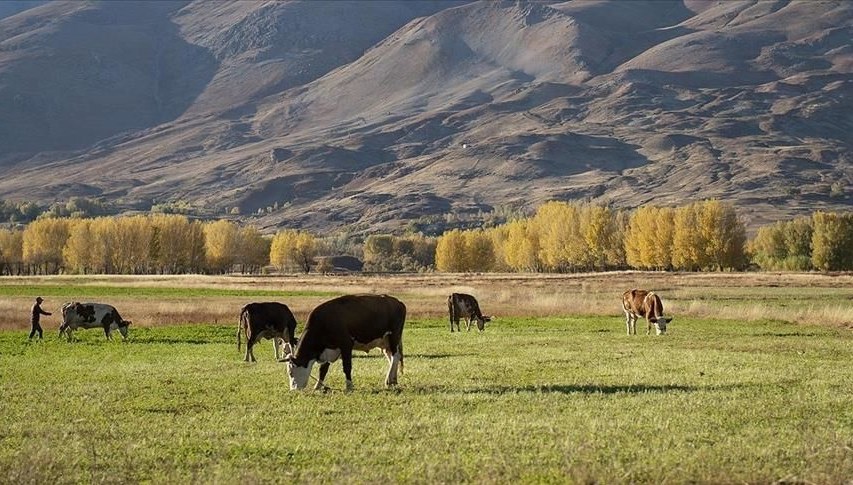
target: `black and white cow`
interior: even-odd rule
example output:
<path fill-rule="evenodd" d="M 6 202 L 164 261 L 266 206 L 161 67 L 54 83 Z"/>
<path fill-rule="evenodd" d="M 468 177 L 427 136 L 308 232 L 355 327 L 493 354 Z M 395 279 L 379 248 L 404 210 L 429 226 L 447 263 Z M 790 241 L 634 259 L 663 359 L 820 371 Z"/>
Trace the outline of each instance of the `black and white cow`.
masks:
<path fill-rule="evenodd" d="M 276 302 L 247 303 L 241 310 L 237 330 L 237 350 L 241 349 L 241 333 L 245 333 L 247 344 L 245 362 L 256 362 L 253 352 L 253 345 L 262 338 L 272 339 L 275 353 L 276 360 L 282 360 L 285 344 L 288 349 L 288 353 L 292 353 L 296 346 L 295 332 L 297 324 L 296 320 L 290 309 L 284 304 Z"/>
<path fill-rule="evenodd" d="M 633 289 L 624 292 L 622 299 L 623 310 L 626 316 L 627 335 L 636 334 L 636 324 L 638 317 L 645 317 L 648 323 L 647 332 L 647 336 L 650 332 L 653 325 L 655 327 L 657 335 L 665 334 L 667 329 L 667 325 L 673 318 L 664 316 L 663 307 L 661 300 L 654 292 L 640 289 Z"/>
<path fill-rule="evenodd" d="M 287 363 L 291 390 L 306 388 L 313 364 L 320 362 L 319 379 L 314 389 L 321 389 L 325 387 L 323 383 L 331 363 L 341 357 L 347 392 L 352 389 L 352 350 L 370 351 L 373 347 L 382 349 L 390 365 L 385 381 L 386 386 L 396 386 L 398 367 L 402 373 L 403 363 L 402 335 L 406 314 L 406 306 L 396 298 L 386 295 L 369 295 L 346 295 L 325 302 L 316 307 L 309 315 L 295 351 Z"/>
<path fill-rule="evenodd" d="M 471 295 L 462 293 L 453 293 L 448 296 L 447 300 L 450 322 L 450 331 L 454 332 L 454 322 L 457 331 L 461 331 L 459 324 L 460 318 L 464 318 L 466 322 L 466 331 L 470 331 L 471 322 L 475 320 L 479 331 L 483 331 L 485 327 L 485 323 L 491 321 L 491 317 L 483 315 L 480 309 L 476 298 Z"/>
<path fill-rule="evenodd" d="M 111 330 L 118 329 L 124 339 L 127 338 L 130 321 L 123 320 L 117 311 L 112 305 L 96 303 L 67 302 L 61 308 L 63 322 L 60 327 L 59 332 L 60 337 L 65 334 L 68 340 L 72 340 L 72 332 L 79 328 L 103 328 L 106 338 L 111 341 Z"/>

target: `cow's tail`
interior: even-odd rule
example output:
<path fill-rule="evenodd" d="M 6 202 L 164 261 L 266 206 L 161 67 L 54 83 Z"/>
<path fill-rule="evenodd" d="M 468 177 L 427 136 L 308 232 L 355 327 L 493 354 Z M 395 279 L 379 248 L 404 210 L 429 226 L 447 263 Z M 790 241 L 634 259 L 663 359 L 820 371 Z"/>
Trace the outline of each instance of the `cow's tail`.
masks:
<path fill-rule="evenodd" d="M 397 346 L 398 349 L 400 349 L 400 374 L 404 373 L 403 372 L 403 338 L 404 337 L 400 336 L 400 345 Z"/>
<path fill-rule="evenodd" d="M 241 349 L 241 333 L 242 327 L 244 327 L 248 312 L 245 306 L 241 311 L 238 321 L 236 336 L 237 343 L 237 347 L 238 353 Z"/>

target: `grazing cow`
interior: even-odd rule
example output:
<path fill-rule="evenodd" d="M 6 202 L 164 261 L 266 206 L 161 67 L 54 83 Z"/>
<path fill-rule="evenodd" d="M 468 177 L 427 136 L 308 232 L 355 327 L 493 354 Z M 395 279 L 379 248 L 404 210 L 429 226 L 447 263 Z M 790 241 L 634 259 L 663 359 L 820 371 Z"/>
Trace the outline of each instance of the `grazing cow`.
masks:
<path fill-rule="evenodd" d="M 296 346 L 295 333 L 297 323 L 293 314 L 286 305 L 276 302 L 249 303 L 243 307 L 240 314 L 237 330 L 237 347 L 239 352 L 241 347 L 241 333 L 245 333 L 247 344 L 245 362 L 256 362 L 253 352 L 253 347 L 256 342 L 263 338 L 273 339 L 276 360 L 282 360 L 280 352 L 284 353 L 284 346 L 288 346 L 288 353 L 292 353 Z"/>
<path fill-rule="evenodd" d="M 456 326 L 456 331 L 461 331 L 459 324 L 460 318 L 465 318 L 466 324 L 466 331 L 470 331 L 470 327 L 473 320 L 476 320 L 477 327 L 479 331 L 483 331 L 485 327 L 485 323 L 491 321 L 491 317 L 482 315 L 476 298 L 468 294 L 458 293 L 453 293 L 448 296 L 447 300 L 450 322 L 450 331 L 454 332 L 454 321 Z"/>
<path fill-rule="evenodd" d="M 98 303 L 90 303 L 68 302 L 61 307 L 63 322 L 60 327 L 59 332 L 60 338 L 64 332 L 68 340 L 72 340 L 72 332 L 78 328 L 103 328 L 106 338 L 112 341 L 111 331 L 117 328 L 124 339 L 126 339 L 131 321 L 123 320 L 115 308 L 111 305 Z"/>
<path fill-rule="evenodd" d="M 406 314 L 406 306 L 396 298 L 386 295 L 369 295 L 346 295 L 325 302 L 316 307 L 309 315 L 294 354 L 289 358 L 288 369 L 291 390 L 302 389 L 307 385 L 313 364 L 320 361 L 319 379 L 314 389 L 324 389 L 323 383 L 331 363 L 341 358 L 346 381 L 346 391 L 352 390 L 352 350 L 361 350 L 367 352 L 373 348 L 381 348 L 390 364 L 385 381 L 386 386 L 396 386 L 398 366 L 402 373 L 403 363 L 402 335 Z"/>
<path fill-rule="evenodd" d="M 626 316 L 627 333 L 636 335 L 636 322 L 639 317 L 645 317 L 648 323 L 647 332 L 647 336 L 649 334 L 653 324 L 657 335 L 661 335 L 666 333 L 667 325 L 673 318 L 664 316 L 663 307 L 661 300 L 654 292 L 637 289 L 632 289 L 623 293 L 622 302 L 623 309 Z"/>

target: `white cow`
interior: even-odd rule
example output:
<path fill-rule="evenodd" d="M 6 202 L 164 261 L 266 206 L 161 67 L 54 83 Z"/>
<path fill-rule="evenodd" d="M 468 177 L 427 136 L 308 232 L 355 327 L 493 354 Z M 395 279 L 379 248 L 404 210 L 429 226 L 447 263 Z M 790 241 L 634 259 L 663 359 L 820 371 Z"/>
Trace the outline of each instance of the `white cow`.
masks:
<path fill-rule="evenodd" d="M 63 322 L 59 330 L 59 336 L 65 334 L 70 342 L 72 338 L 72 332 L 78 328 L 103 328 L 107 339 L 111 341 L 111 330 L 118 329 L 124 339 L 126 339 L 131 321 L 123 320 L 115 308 L 109 304 L 69 302 L 64 304 L 61 309 Z"/>

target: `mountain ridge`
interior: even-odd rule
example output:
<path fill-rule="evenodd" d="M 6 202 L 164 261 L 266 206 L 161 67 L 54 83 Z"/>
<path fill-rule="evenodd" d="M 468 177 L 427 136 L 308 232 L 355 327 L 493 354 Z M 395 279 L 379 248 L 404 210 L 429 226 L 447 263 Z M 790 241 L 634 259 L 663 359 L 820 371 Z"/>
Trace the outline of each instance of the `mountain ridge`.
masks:
<path fill-rule="evenodd" d="M 46 201 L 80 195 L 109 198 L 133 208 L 179 199 L 221 215 L 237 206 L 242 217 L 269 230 L 286 226 L 328 231 L 344 227 L 395 231 L 419 217 L 486 212 L 505 205 L 529 210 L 547 200 L 583 199 L 628 208 L 648 203 L 673 204 L 704 198 L 722 198 L 736 203 L 750 226 L 819 210 L 850 210 L 853 179 L 851 160 L 853 37 L 853 6 L 844 2 L 703 2 L 624 2 L 592 0 L 542 3 L 470 2 L 184 2 L 101 4 L 49 3 L 0 20 L 0 78 L 0 197 Z M 56 71 L 55 83 L 32 77 L 33 66 Z M 120 96 L 128 87 L 138 86 L 133 96 Z M 51 64 L 63 54 L 74 62 Z M 93 40 L 112 39 L 110 49 Z"/>

